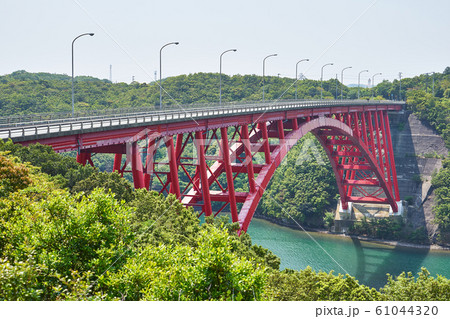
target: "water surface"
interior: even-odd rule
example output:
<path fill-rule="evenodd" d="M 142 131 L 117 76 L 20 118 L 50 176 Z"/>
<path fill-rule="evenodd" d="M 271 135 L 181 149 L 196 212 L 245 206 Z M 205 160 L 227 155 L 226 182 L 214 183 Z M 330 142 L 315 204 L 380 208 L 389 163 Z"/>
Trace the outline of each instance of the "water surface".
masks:
<path fill-rule="evenodd" d="M 328 272 L 334 269 L 334 273 L 348 273 L 358 279 L 360 283 L 377 288 L 384 286 L 387 280 L 387 273 L 396 276 L 404 271 L 416 274 L 424 267 L 435 277 L 438 273 L 450 279 L 450 252 L 424 249 L 419 249 L 391 246 L 333 235 L 311 232 L 306 233 L 302 231 L 280 226 L 264 220 L 254 218 L 250 224 L 248 231 L 254 244 L 258 244 L 274 252 L 281 260 L 281 269 L 288 268 L 298 270 L 304 269 L 308 266 L 317 271 L 322 270 Z"/>

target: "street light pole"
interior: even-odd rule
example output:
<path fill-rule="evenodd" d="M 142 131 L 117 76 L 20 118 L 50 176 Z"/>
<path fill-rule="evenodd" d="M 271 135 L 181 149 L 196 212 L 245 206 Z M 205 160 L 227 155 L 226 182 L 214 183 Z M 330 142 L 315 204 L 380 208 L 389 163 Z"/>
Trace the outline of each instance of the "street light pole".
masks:
<path fill-rule="evenodd" d="M 378 75 L 382 75 L 382 73 L 377 73 L 373 75 L 372 78 L 372 98 L 374 95 L 374 77 Z"/>
<path fill-rule="evenodd" d="M 360 97 L 360 77 L 361 73 L 365 72 L 369 72 L 369 70 L 363 70 L 362 72 L 361 70 L 358 74 L 358 94 L 357 96 L 359 100 Z"/>
<path fill-rule="evenodd" d="M 265 90 L 265 60 L 270 57 L 274 57 L 278 55 L 276 54 L 272 54 L 267 56 L 263 59 L 263 103 L 265 100 L 264 92 Z"/>
<path fill-rule="evenodd" d="M 352 68 L 352 66 L 348 66 L 348 67 L 343 68 L 341 72 L 341 93 L 340 91 L 341 95 L 340 93 L 341 97 L 341 101 L 343 98 L 343 74 L 344 70 Z"/>
<path fill-rule="evenodd" d="M 401 93 L 401 80 L 402 72 L 399 72 L 399 98 L 400 102 L 402 100 Z"/>
<path fill-rule="evenodd" d="M 166 46 L 173 45 L 173 44 L 178 46 L 179 42 L 171 42 L 162 46 L 160 50 L 160 75 L 160 103 L 159 108 L 161 111 L 162 107 L 162 51 Z"/>
<path fill-rule="evenodd" d="M 324 67 L 329 65 L 333 65 L 333 63 L 328 63 L 324 65 L 323 65 L 321 69 L 321 99 L 320 97 L 321 101 L 323 97 L 323 71 Z"/>
<path fill-rule="evenodd" d="M 92 36 L 95 34 L 93 33 L 83 33 L 74 38 L 72 42 L 72 81 L 72 119 L 74 116 L 74 42 L 79 38 L 87 35 Z"/>
<path fill-rule="evenodd" d="M 296 64 L 295 78 L 295 82 L 293 83 L 297 82 L 298 78 L 298 64 L 303 61 L 309 61 L 309 59 L 301 59 L 303 60 L 299 60 Z M 296 85 L 295 98 L 297 101 L 297 91 L 298 85 Z"/>
<path fill-rule="evenodd" d="M 221 105 L 221 87 L 222 87 L 221 83 L 222 66 L 222 56 L 226 53 L 231 51 L 235 52 L 238 50 L 236 49 L 230 49 L 221 53 L 220 58 L 220 67 L 219 80 L 220 84 L 219 95 L 219 105 Z"/>

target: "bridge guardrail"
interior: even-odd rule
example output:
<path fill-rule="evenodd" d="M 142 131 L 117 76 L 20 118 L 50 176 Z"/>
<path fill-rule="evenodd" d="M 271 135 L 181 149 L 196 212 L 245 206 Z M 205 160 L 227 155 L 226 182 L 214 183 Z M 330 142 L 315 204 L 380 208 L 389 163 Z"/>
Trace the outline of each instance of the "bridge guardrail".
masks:
<path fill-rule="evenodd" d="M 47 113 L 26 114 L 0 117 L 0 128 L 22 123 L 42 123 L 57 120 L 69 120 L 92 117 L 105 116 L 113 116 L 121 114 L 128 114 L 150 112 L 159 112 L 155 105 L 150 107 L 128 108 L 113 108 L 97 110 L 88 110 L 75 112 L 73 117 L 71 112 Z M 164 106 L 165 110 L 176 110 L 202 107 L 212 107 L 218 105 L 215 103 L 200 103 L 195 104 L 186 104 L 168 105 Z M 242 101 L 238 102 L 226 102 L 222 103 L 222 107 L 229 107 L 233 106 L 260 103 L 259 101 Z M 282 101 L 293 101 L 291 100 L 279 100 Z M 298 101 L 307 101 L 305 100 L 295 100 Z"/>
<path fill-rule="evenodd" d="M 211 116 L 230 115 L 241 113 L 262 112 L 267 112 L 279 110 L 286 110 L 295 108 L 300 109 L 314 107 L 321 107 L 359 105 L 398 104 L 403 105 L 405 102 L 398 102 L 378 100 L 367 101 L 361 100 L 315 100 L 311 101 L 273 102 L 241 104 L 231 106 L 197 107 L 191 108 L 157 111 L 109 115 L 64 119 L 57 119 L 39 122 L 31 122 L 8 124 L 0 125 L 0 138 L 3 139 L 24 137 L 29 136 L 65 132 L 77 130 L 100 128 L 142 123 L 144 124 L 159 123 L 171 120 L 188 119 L 200 119 Z"/>

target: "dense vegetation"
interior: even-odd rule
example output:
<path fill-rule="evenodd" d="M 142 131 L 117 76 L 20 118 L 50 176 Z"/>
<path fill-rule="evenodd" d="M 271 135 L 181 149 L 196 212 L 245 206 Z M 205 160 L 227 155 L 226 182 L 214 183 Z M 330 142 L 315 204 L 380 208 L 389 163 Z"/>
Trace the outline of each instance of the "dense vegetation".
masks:
<path fill-rule="evenodd" d="M 309 134 L 291 149 L 283 163 L 276 171 L 263 197 L 258 213 L 263 216 L 280 221 L 281 220 L 288 224 L 295 224 L 295 222 L 312 227 L 322 227 L 324 223 L 325 213 L 327 209 L 331 210 L 335 207 L 336 201 L 337 188 L 334 175 L 331 166 L 323 149 L 313 136 Z"/>
<path fill-rule="evenodd" d="M 17 71 L 11 74 L 0 77 L 0 116 L 14 115 L 34 113 L 65 112 L 71 111 L 71 82 L 68 76 L 43 73 L 30 73 L 23 71 Z M 80 111 L 104 109 L 153 107 L 159 105 L 159 87 L 156 82 L 146 83 L 140 83 L 134 82 L 130 84 L 120 83 L 113 84 L 108 81 L 87 77 L 76 77 L 75 88 L 75 110 Z M 163 96 L 163 103 L 169 105 L 200 103 L 217 103 L 219 99 L 219 75 L 212 73 L 198 73 L 167 78 L 163 82 L 164 90 L 168 93 Z M 283 99 L 294 99 L 296 88 L 298 99 L 318 99 L 320 95 L 320 81 L 310 80 L 299 81 L 293 86 L 293 79 L 267 76 L 265 80 L 265 96 L 266 100 Z M 262 100 L 262 77 L 254 75 L 235 75 L 231 77 L 222 75 L 222 102 L 229 102 Z M 335 98 L 336 92 L 336 84 L 340 89 L 340 84 L 333 80 L 323 82 L 323 98 Z M 356 90 L 344 87 L 344 93 L 356 98 Z"/>
<path fill-rule="evenodd" d="M 450 242 L 450 157 L 443 161 L 443 167 L 438 173 L 433 176 L 432 180 L 432 184 L 435 189 L 436 200 L 436 205 L 434 208 L 435 215 L 436 217 L 435 222 L 439 225 L 440 229 L 439 239 L 443 242 L 447 243 Z"/>
<path fill-rule="evenodd" d="M 71 83 L 70 76 L 44 73 L 29 73 L 25 71 L 18 71 L 0 77 L 0 116 L 52 112 L 71 112 Z M 75 83 L 75 111 L 103 109 L 153 107 L 159 105 L 159 88 L 157 83 L 115 83 L 90 77 L 78 76 Z M 442 98 L 450 99 L 450 66 L 442 73 L 434 73 L 434 87 L 432 83 L 432 77 L 426 74 L 410 78 L 402 78 L 400 91 L 400 83 L 397 79 L 392 82 L 384 81 L 373 88 L 360 88 L 360 98 L 399 99 L 401 93 L 402 99 L 407 99 L 413 110 L 420 113 L 422 119 L 432 124 L 436 121 L 446 119 L 438 114 L 448 114 L 448 104 L 434 110 L 435 104 L 430 104 L 428 108 L 422 108 L 412 99 L 415 92 L 420 91 L 422 95 L 428 93 L 427 103 L 442 102 Z M 163 82 L 164 89 L 168 92 L 164 95 L 163 103 L 168 105 L 202 103 L 217 103 L 219 99 L 219 76 L 214 73 L 197 73 L 166 78 Z M 265 81 L 265 96 L 267 100 L 296 98 L 296 90 L 298 99 L 318 99 L 320 95 L 320 81 L 306 79 L 295 83 L 292 78 L 266 76 Z M 236 75 L 232 76 L 222 75 L 222 101 L 229 102 L 262 100 L 262 77 L 255 75 Z M 323 98 L 340 98 L 341 83 L 331 79 L 323 82 Z M 343 86 L 343 98 L 357 98 L 358 88 Z M 434 102 L 430 98 L 434 89 Z M 437 131 L 445 130 L 436 126 Z"/>
<path fill-rule="evenodd" d="M 219 218 L 201 224 L 193 210 L 184 208 L 173 196 L 166 197 L 144 190 L 128 192 L 128 187 L 115 185 L 116 175 L 103 173 L 100 178 L 92 178 L 97 172 L 78 182 L 87 181 L 84 185 L 89 194 L 84 191 L 71 193 L 59 174 L 52 176 L 4 151 L 0 151 L 0 299 L 5 300 L 448 300 L 450 296 L 450 281 L 442 277 L 433 278 L 423 269 L 416 280 L 411 274 L 403 274 L 395 279 L 389 277 L 386 286 L 378 291 L 360 284 L 353 277 L 313 271 L 309 268 L 301 271 L 279 270 L 279 259 L 266 249 L 252 244 L 248 234 L 236 236 L 236 225 L 230 224 Z M 115 186 L 118 193 L 130 195 L 128 199 L 118 200 L 116 195 L 104 187 L 106 182 Z M 54 159 L 56 168 L 64 161 L 69 167 L 71 163 L 50 151 L 46 156 Z M 25 150 L 13 149 L 15 154 L 26 154 Z M 91 189 L 96 182 L 98 187 Z"/>

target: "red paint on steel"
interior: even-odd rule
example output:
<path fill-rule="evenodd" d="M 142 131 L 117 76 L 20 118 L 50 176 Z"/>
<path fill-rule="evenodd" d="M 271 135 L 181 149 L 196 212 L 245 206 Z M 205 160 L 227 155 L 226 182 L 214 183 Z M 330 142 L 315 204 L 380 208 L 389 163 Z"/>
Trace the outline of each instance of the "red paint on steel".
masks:
<path fill-rule="evenodd" d="M 259 127 L 262 133 L 263 143 L 263 147 L 264 151 L 265 159 L 266 164 L 270 164 L 271 161 L 270 152 L 269 140 L 268 135 L 267 126 L 266 122 L 261 122 L 257 124 L 259 124 Z"/>
<path fill-rule="evenodd" d="M 399 189 L 395 162 L 394 158 L 394 154 L 392 142 L 389 120 L 388 115 L 386 110 L 384 113 L 385 120 L 386 126 L 385 124 L 386 129 L 387 139 L 389 141 L 389 145 L 388 151 L 390 158 L 391 165 L 392 171 L 392 181 L 394 186 L 394 190 L 395 198 L 397 202 L 400 201 Z"/>
<path fill-rule="evenodd" d="M 230 152 L 228 139 L 227 128 L 221 128 L 222 153 L 223 159 L 223 164 L 225 168 L 227 183 L 228 195 L 228 199 L 230 206 L 230 210 L 233 222 L 238 222 L 238 215 L 236 203 L 236 200 L 234 184 L 233 173 L 231 165 L 230 156 Z"/>
<path fill-rule="evenodd" d="M 312 132 L 324 148 L 335 175 L 343 208 L 348 208 L 348 202 L 387 203 L 397 212 L 398 186 L 387 111 L 402 109 L 399 105 L 381 105 L 333 106 L 325 108 L 294 109 L 228 116 L 178 122 L 170 122 L 104 131 L 80 133 L 21 142 L 26 145 L 35 142 L 52 145 L 55 151 L 80 150 L 76 160 L 83 164 L 91 162 L 90 153 L 115 153 L 114 170 L 123 175 L 126 166 L 131 163 L 135 188 L 151 187 L 152 175 L 155 182 L 161 184 L 160 192 L 168 191 L 174 194 L 187 206 L 201 206 L 206 216 L 213 215 L 211 202 L 222 202 L 219 212 L 229 204 L 233 222 L 240 222 L 240 231 L 246 231 L 258 204 L 274 172 L 293 145 L 308 132 Z M 250 192 L 235 192 L 234 179 L 240 174 L 247 174 Z M 168 161 L 155 163 L 154 154 L 163 140 L 168 153 Z M 146 163 L 143 167 L 138 143 L 147 139 Z M 180 174 L 185 174 L 188 182 L 184 191 L 180 191 Z M 186 147 L 192 143 L 196 146 L 197 156 L 185 151 Z M 259 152 L 265 156 L 264 164 L 253 163 Z M 219 144 L 218 154 L 210 155 L 214 140 Z M 220 185 L 220 176 L 226 173 L 227 187 Z M 234 134 L 231 140 L 228 139 L 228 127 L 234 127 Z M 169 172 L 159 169 L 157 173 L 154 167 L 163 167 L 169 165 Z M 278 139 L 278 144 L 269 144 L 269 137 Z M 128 154 L 125 163 L 121 168 L 122 154 Z M 244 203 L 238 214 L 236 203 Z M 233 145 L 234 137 L 241 137 Z M 221 134 L 220 141 L 217 132 L 219 127 Z M 248 124 L 253 127 L 249 133 Z M 173 139 L 176 134 L 175 146 Z M 257 119 L 257 125 L 252 122 Z"/>
<path fill-rule="evenodd" d="M 178 172 L 177 158 L 174 146 L 173 137 L 172 136 L 168 137 L 167 136 L 166 144 L 168 152 L 170 171 L 170 178 L 171 182 L 170 187 L 170 193 L 175 194 L 176 198 L 179 199 L 181 198 L 180 189 L 179 183 Z"/>
<path fill-rule="evenodd" d="M 205 142 L 204 133 L 200 131 L 195 131 L 195 139 L 194 143 L 196 144 L 198 161 L 199 162 L 198 169 L 200 174 L 201 184 L 202 197 L 203 201 L 203 210 L 206 216 L 210 216 L 212 213 L 211 201 L 207 171 L 204 148 Z"/>
<path fill-rule="evenodd" d="M 255 184 L 255 180 L 253 166 L 253 160 L 251 150 L 251 146 L 249 138 L 248 127 L 247 125 L 243 125 L 241 128 L 241 132 L 242 142 L 244 146 L 245 156 L 245 161 L 244 163 L 247 168 L 248 179 L 250 192 L 251 193 L 255 192 L 256 188 Z"/>
<path fill-rule="evenodd" d="M 132 171 L 134 186 L 136 189 L 145 188 L 144 175 L 143 169 L 142 160 L 139 148 L 137 142 L 133 142 L 131 148 L 131 157 Z"/>
<path fill-rule="evenodd" d="M 115 172 L 119 173 L 121 169 L 122 155 L 123 154 L 115 154 L 113 168 L 113 172 Z"/>
<path fill-rule="evenodd" d="M 386 135 L 387 130 L 386 127 L 384 120 L 383 111 L 379 111 L 379 115 L 382 129 L 382 137 L 384 156 L 385 169 L 387 177 L 387 181 L 390 188 L 392 191 L 392 177 L 389 162 L 389 157 L 387 144 Z"/>

